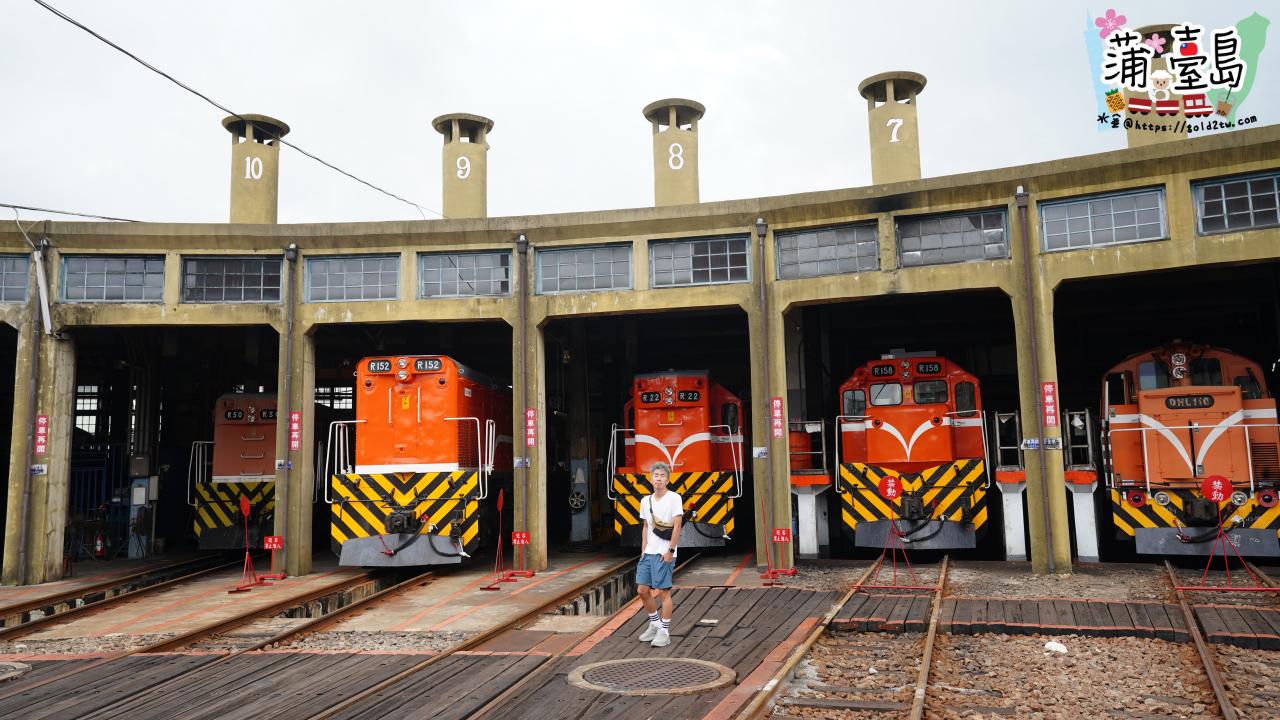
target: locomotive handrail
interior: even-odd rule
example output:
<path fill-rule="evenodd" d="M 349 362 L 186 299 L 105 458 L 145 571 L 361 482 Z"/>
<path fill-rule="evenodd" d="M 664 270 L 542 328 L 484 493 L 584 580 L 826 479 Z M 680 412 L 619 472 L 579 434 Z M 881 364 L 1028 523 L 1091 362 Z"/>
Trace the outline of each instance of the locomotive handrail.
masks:
<path fill-rule="evenodd" d="M 488 474 L 485 469 L 484 441 L 486 436 L 485 432 L 482 428 L 480 418 L 472 416 L 465 417 L 445 417 L 441 419 L 446 421 L 463 422 L 470 421 L 475 423 L 476 429 L 477 457 L 476 455 L 477 469 L 481 476 L 481 494 L 478 499 L 481 500 L 487 499 L 488 495 Z"/>
<path fill-rule="evenodd" d="M 741 498 L 743 491 L 742 462 L 742 439 L 738 429 L 727 424 L 708 425 L 708 430 L 722 428 L 728 433 L 731 454 L 731 458 L 734 464 L 735 480 L 735 494 L 731 496 L 731 500 Z M 735 452 L 735 445 L 738 450 Z M 736 436 L 737 440 L 733 440 Z"/>
<path fill-rule="evenodd" d="M 317 440 L 316 458 L 325 457 L 326 451 L 326 447 L 323 440 Z M 318 503 L 319 499 L 319 483 L 313 480 L 313 504 Z"/>
<path fill-rule="evenodd" d="M 660 421 L 656 424 L 661 427 L 678 427 L 683 426 L 683 418 L 679 422 L 669 423 L 664 423 Z"/>
<path fill-rule="evenodd" d="M 608 499 L 616 501 L 616 497 L 613 492 L 613 487 L 614 477 L 617 471 L 617 460 L 616 456 L 617 448 L 617 434 L 620 430 L 623 432 L 630 432 L 634 433 L 634 428 L 619 428 L 617 423 L 612 423 L 611 426 L 608 474 L 606 485 L 606 494 Z"/>
<path fill-rule="evenodd" d="M 1105 436 L 1108 447 L 1110 446 L 1110 436 L 1115 433 L 1132 432 L 1142 432 L 1143 466 L 1144 482 L 1147 494 L 1151 494 L 1151 483 L 1149 471 L 1149 458 L 1146 439 L 1148 431 L 1160 432 L 1160 430 L 1205 430 L 1205 425 L 1164 426 L 1160 428 L 1146 427 L 1124 428 L 1112 428 L 1109 423 Z M 1252 445 L 1249 430 L 1253 428 L 1265 428 L 1269 427 L 1280 428 L 1280 424 L 1269 423 L 1238 423 L 1220 427 L 1224 434 L 1233 430 L 1242 430 L 1244 434 L 1249 481 L 1250 493 L 1256 492 L 1256 481 L 1252 461 Z M 1117 487 L 1114 477 L 1114 461 L 1107 470 L 1108 487 L 1113 489 Z M 1196 462 L 1192 459 L 1192 476 L 1196 477 L 1195 471 Z"/>
<path fill-rule="evenodd" d="M 327 439 L 328 450 L 325 454 L 324 474 L 316 479 L 323 482 L 325 500 L 327 504 L 333 504 L 333 500 L 330 495 L 330 460 L 333 459 L 334 470 L 342 469 L 344 475 L 352 470 L 348 446 L 348 440 L 349 434 L 347 426 L 365 423 L 365 419 L 350 420 L 334 421 L 330 423 Z M 335 435 L 338 440 L 335 444 Z"/>
<path fill-rule="evenodd" d="M 864 421 L 870 416 L 862 415 L 838 415 L 836 416 L 835 461 L 835 478 L 833 482 L 838 494 L 842 491 L 839 481 L 842 464 L 841 450 L 843 441 L 843 429 L 842 425 L 844 420 Z"/>
<path fill-rule="evenodd" d="M 975 410 L 971 411 L 949 411 L 943 414 L 948 416 L 967 417 L 974 417 L 975 415 L 980 418 L 984 465 L 984 473 L 986 481 L 983 489 L 990 489 L 992 480 L 992 472 L 991 461 L 987 436 L 987 423 L 986 412 L 982 411 Z"/>
<path fill-rule="evenodd" d="M 213 441 L 193 441 L 189 456 L 187 492 L 187 503 L 194 508 L 198 505 L 193 501 L 192 492 L 195 484 L 199 482 L 209 482 L 203 477 L 208 460 L 208 447 L 213 446 Z"/>

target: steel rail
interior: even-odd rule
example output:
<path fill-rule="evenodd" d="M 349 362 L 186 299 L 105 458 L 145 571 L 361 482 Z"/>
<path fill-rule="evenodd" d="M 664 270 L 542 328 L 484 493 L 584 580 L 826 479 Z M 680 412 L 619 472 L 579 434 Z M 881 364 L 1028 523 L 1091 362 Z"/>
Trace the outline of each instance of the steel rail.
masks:
<path fill-rule="evenodd" d="M 941 567 L 933 601 L 929 626 L 925 642 L 924 654 L 914 694 L 911 715 L 911 720 L 921 720 L 924 714 L 926 694 L 928 685 L 931 664 L 937 632 L 940 613 L 949 563 L 949 556 L 945 556 Z"/>
<path fill-rule="evenodd" d="M 782 687 L 785 680 L 826 630 L 833 619 L 872 576 L 883 563 L 883 556 L 871 564 L 840 599 L 833 606 L 804 641 L 793 651 L 777 672 L 762 688 L 745 708 L 739 712 L 735 720 L 759 720 L 769 715 L 769 705 Z"/>
<path fill-rule="evenodd" d="M 1264 585 L 1270 588 L 1280 588 L 1280 582 L 1270 576 L 1250 561 L 1244 561 L 1245 567 Z"/>
<path fill-rule="evenodd" d="M 0 617 L 7 617 L 81 598 L 86 595 L 107 591 L 148 575 L 162 574 L 185 565 L 195 564 L 202 567 L 194 571 L 133 590 L 110 596 L 19 624 L 0 628 L 0 640 L 7 641 L 25 636 L 46 626 L 90 615 L 110 608 L 122 602 L 153 594 L 176 584 L 240 566 L 244 560 L 236 560 L 208 566 L 209 560 L 179 563 L 144 572 L 54 596 L 13 605 L 0 609 Z"/>
<path fill-rule="evenodd" d="M 1237 720 L 1238 716 L 1228 697 L 1224 683 L 1215 661 L 1200 632 L 1197 621 L 1178 582 L 1172 563 L 1166 559 L 1165 565 L 1171 585 L 1178 601 L 1189 634 L 1193 641 L 1222 713 L 1225 720 Z"/>

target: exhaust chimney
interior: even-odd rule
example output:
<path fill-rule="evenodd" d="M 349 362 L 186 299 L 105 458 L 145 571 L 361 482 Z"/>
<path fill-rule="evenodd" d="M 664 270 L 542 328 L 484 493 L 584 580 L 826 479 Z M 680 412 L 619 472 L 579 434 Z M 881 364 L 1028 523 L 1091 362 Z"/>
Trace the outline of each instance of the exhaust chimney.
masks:
<path fill-rule="evenodd" d="M 1136 147 L 1177 140 L 1186 139 L 1188 135 L 1184 123 L 1182 132 L 1174 132 L 1178 122 L 1185 119 L 1178 96 L 1168 91 L 1162 93 L 1155 91 L 1150 92 L 1130 91 L 1126 89 L 1124 93 L 1128 107 L 1123 114 L 1135 124 L 1146 127 L 1126 127 L 1127 147 Z M 1169 23 L 1141 27 L 1135 30 L 1142 35 L 1144 41 L 1154 35 L 1163 38 L 1166 52 L 1172 52 L 1174 47 L 1170 31 L 1175 26 Z M 1157 56 L 1152 59 L 1148 84 L 1152 83 L 1155 74 L 1160 72 L 1169 73 L 1165 57 Z M 1134 98 L 1138 98 L 1145 108 L 1145 112 L 1133 112 L 1131 103 Z M 1172 104 L 1161 105 L 1163 97 L 1163 102 Z M 1166 114 L 1161 114 L 1162 108 Z"/>
<path fill-rule="evenodd" d="M 494 121 L 481 116 L 463 113 L 441 115 L 432 121 L 432 126 L 444 136 L 442 189 L 443 193 L 443 214 L 448 218 L 483 218 L 487 216 L 487 137 L 494 125 Z"/>
<path fill-rule="evenodd" d="M 696 101 L 671 97 L 651 103 L 643 109 L 643 114 L 651 123 L 653 130 L 653 162 L 656 206 L 695 204 L 699 202 L 697 122 L 705 113 L 705 107 Z"/>
<path fill-rule="evenodd" d="M 873 184 L 879 184 L 915 180 L 921 177 L 918 127 L 916 102 L 927 81 L 924 75 L 906 71 L 892 71 L 868 77 L 859 86 L 859 92 L 868 102 L 868 114 Z"/>
<path fill-rule="evenodd" d="M 279 167 L 279 140 L 290 131 L 289 126 L 282 121 L 263 115 L 248 114 L 240 116 L 231 116 L 224 119 L 221 124 L 232 134 L 230 209 L 230 223 L 273 224 L 277 223 Z"/>

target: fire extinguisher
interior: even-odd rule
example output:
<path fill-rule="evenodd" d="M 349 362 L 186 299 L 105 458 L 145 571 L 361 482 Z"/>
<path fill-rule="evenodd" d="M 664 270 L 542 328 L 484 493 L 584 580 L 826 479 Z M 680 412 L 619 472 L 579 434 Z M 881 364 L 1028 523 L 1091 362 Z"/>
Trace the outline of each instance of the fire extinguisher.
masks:
<path fill-rule="evenodd" d="M 105 558 L 106 553 L 105 540 L 105 536 L 102 532 L 95 535 L 94 544 L 94 557 L 100 559 Z"/>

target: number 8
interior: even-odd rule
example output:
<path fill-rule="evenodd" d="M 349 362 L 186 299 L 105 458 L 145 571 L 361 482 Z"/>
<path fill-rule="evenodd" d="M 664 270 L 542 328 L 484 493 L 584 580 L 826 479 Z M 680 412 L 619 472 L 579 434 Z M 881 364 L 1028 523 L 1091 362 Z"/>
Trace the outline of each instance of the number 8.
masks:
<path fill-rule="evenodd" d="M 684 167 L 683 148 L 681 144 L 677 143 L 672 143 L 669 147 L 669 154 L 668 165 L 673 170 L 679 170 Z"/>
<path fill-rule="evenodd" d="M 471 170 L 471 165 L 468 157 L 462 156 L 457 159 L 457 176 L 461 179 L 466 179 L 469 177 Z"/>

